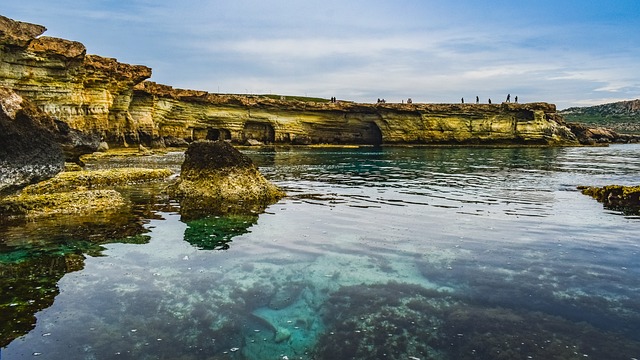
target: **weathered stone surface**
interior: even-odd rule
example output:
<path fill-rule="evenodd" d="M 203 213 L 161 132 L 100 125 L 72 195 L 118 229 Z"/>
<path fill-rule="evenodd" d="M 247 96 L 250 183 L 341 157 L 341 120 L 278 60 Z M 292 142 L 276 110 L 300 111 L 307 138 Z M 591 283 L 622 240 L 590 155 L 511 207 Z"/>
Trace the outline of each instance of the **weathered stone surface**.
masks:
<path fill-rule="evenodd" d="M 140 142 L 140 134 L 148 134 L 153 128 L 153 124 L 139 124 L 132 119 L 128 112 L 134 85 L 151 76 L 151 69 L 145 66 L 122 64 L 115 59 L 86 54 L 86 49 L 82 43 L 45 36 L 37 37 L 46 29 L 37 25 L 21 23 L 3 17 L 0 21 L 0 85 L 11 89 L 32 102 L 39 108 L 55 118 L 68 124 L 70 128 L 89 133 L 99 133 L 110 143 L 121 145 Z"/>
<path fill-rule="evenodd" d="M 604 207 L 615 210 L 621 211 L 627 214 L 640 214 L 640 186 L 631 186 L 609 185 L 602 187 L 591 187 L 583 186 L 579 187 L 583 194 L 591 196 L 599 202 L 603 203 Z"/>
<path fill-rule="evenodd" d="M 15 46 L 25 47 L 29 41 L 40 35 L 47 30 L 44 26 L 17 21 L 16 21 L 0 15 L 0 43 Z"/>
<path fill-rule="evenodd" d="M 180 179 L 172 191 L 180 200 L 182 217 L 188 219 L 195 218 L 210 214 L 240 213 L 259 212 L 285 195 L 283 191 L 266 180 L 259 172 L 251 160 L 228 143 L 223 141 L 199 141 L 191 144 L 185 154 L 185 159 L 181 169 Z"/>
<path fill-rule="evenodd" d="M 33 219 L 50 215 L 73 214 L 84 215 L 108 212 L 117 213 L 129 204 L 120 193 L 112 189 L 115 186 L 129 185 L 166 179 L 172 172 L 168 169 L 121 168 L 104 170 L 63 172 L 50 179 L 30 185 L 21 190 L 19 194 L 0 198 L 0 215 L 5 217 Z"/>
<path fill-rule="evenodd" d="M 554 105 L 545 103 L 516 104 L 512 103 L 494 104 L 362 104 L 347 102 L 329 103 L 281 100 L 257 96 L 223 95 L 176 89 L 146 81 L 136 86 L 130 108 L 130 115 L 139 123 L 154 123 L 156 130 L 150 136 L 180 138 L 188 141 L 201 140 L 229 140 L 238 144 L 265 143 L 314 144 L 481 144 L 486 143 L 564 145 L 577 145 L 577 139 L 563 123 Z"/>
<path fill-rule="evenodd" d="M 54 129 L 55 125 L 50 118 L 31 105 L 14 92 L 0 87 L 0 194 L 9 192 L 31 183 L 51 177 L 64 169 L 64 157 L 61 146 L 55 140 Z"/>
<path fill-rule="evenodd" d="M 79 42 L 56 38 L 46 36 L 42 36 L 29 42 L 27 49 L 34 53 L 38 53 L 44 56 L 55 56 L 57 55 L 63 58 L 70 59 L 80 59 L 84 57 L 86 53 L 86 48 L 83 44 Z"/>

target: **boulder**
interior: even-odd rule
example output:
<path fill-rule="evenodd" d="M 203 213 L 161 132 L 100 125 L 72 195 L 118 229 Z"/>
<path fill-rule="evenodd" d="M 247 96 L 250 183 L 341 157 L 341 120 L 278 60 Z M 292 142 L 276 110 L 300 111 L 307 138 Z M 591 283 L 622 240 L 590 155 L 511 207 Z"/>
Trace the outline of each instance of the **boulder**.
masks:
<path fill-rule="evenodd" d="M 100 142 L 99 136 L 94 133 L 86 133 L 72 128 L 64 122 L 55 119 L 38 108 L 32 103 L 12 90 L 0 86 L 0 194 L 9 192 L 35 182 L 50 178 L 63 170 L 65 161 L 77 163 L 81 165 L 80 156 L 96 151 Z"/>
<path fill-rule="evenodd" d="M 173 193 L 180 201 L 182 218 L 191 219 L 213 214 L 261 212 L 269 205 L 276 202 L 285 195 L 283 191 L 265 179 L 250 159 L 225 141 L 199 141 L 191 144 L 185 153 L 185 159 L 182 165 L 180 178 L 173 188 Z"/>
<path fill-rule="evenodd" d="M 64 169 L 65 159 L 61 145 L 55 140 L 56 136 L 54 132 L 56 128 L 54 121 L 14 92 L 5 88 L 0 88 L 0 194 L 10 192 L 32 183 L 52 177 Z"/>
<path fill-rule="evenodd" d="M 591 196 L 599 202 L 601 202 L 605 208 L 620 211 L 628 215 L 640 215 L 640 186 L 631 186 L 609 185 L 602 187 L 597 187 L 579 186 L 578 189 L 580 189 L 583 194 Z"/>

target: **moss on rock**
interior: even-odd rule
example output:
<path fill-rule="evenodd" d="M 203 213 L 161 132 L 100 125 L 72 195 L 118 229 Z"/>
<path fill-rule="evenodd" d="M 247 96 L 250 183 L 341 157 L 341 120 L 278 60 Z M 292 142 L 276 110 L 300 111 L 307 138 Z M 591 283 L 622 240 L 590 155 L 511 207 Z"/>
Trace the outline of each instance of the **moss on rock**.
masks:
<path fill-rule="evenodd" d="M 164 179 L 172 174 L 170 169 L 119 168 L 115 169 L 88 171 L 77 171 L 63 172 L 48 180 L 24 188 L 19 194 L 5 197 L 0 199 L 0 214 L 9 217 L 21 217 L 32 219 L 48 215 L 61 214 L 88 214 L 100 212 L 116 211 L 127 205 L 128 201 L 117 191 L 108 187 L 127 185 Z"/>
<path fill-rule="evenodd" d="M 125 168 L 111 169 L 88 171 L 63 172 L 48 180 L 24 188 L 22 194 L 44 194 L 56 192 L 75 191 L 82 189 L 96 189 L 121 185 L 127 185 L 165 179 L 171 175 L 172 171 L 168 169 Z"/>
<path fill-rule="evenodd" d="M 635 215 L 640 214 L 640 186 L 607 185 L 609 186 L 597 187 L 582 186 L 578 187 L 582 192 L 583 194 L 591 196 L 604 205 L 604 207 L 614 210 L 621 211 L 626 214 L 631 214 Z"/>
<path fill-rule="evenodd" d="M 258 212 L 262 211 L 270 204 L 276 202 L 285 195 L 283 191 L 265 179 L 248 157 L 226 142 L 222 141 L 204 141 L 191 144 L 185 154 L 185 160 L 182 166 L 180 179 L 173 189 L 174 195 L 180 199 L 182 216 L 186 218 L 195 218 L 214 213 L 223 214 L 227 213 Z"/>
<path fill-rule="evenodd" d="M 120 193 L 114 190 L 89 190 L 85 191 L 68 192 L 45 194 L 27 194 L 23 193 L 19 195 L 9 196 L 0 200 L 0 214 L 11 216 L 23 216 L 29 219 L 37 218 L 43 216 L 59 214 L 90 213 L 104 211 L 115 211 L 127 203 Z"/>

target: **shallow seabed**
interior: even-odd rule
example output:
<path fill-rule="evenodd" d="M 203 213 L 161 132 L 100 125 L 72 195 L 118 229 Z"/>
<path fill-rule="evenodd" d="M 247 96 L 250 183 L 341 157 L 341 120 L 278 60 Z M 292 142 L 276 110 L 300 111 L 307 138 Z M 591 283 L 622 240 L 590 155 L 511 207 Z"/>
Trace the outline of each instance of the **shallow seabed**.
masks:
<path fill-rule="evenodd" d="M 640 218 L 608 210 L 576 190 L 576 185 L 637 185 L 640 178 L 640 145 L 622 145 L 592 148 L 284 148 L 247 151 L 267 177 L 285 189 L 289 196 L 258 215 L 213 217 L 189 222 L 181 222 L 178 205 L 160 196 L 158 187 L 127 189 L 137 207 L 121 219 L 89 219 L 85 221 L 57 219 L 2 228 L 0 248 L 2 359 L 379 359 L 640 359 L 640 236 Z M 175 166 L 179 168 L 180 154 L 126 161 Z M 115 228 L 125 235 L 117 242 L 101 240 Z M 119 160 L 104 160 L 89 167 L 109 167 Z"/>

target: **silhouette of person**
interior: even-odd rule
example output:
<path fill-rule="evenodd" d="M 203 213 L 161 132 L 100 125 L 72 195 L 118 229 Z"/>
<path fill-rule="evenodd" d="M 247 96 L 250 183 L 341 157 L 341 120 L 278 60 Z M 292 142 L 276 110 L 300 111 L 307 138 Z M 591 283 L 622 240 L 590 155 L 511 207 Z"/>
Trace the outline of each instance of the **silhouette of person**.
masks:
<path fill-rule="evenodd" d="M 479 98 L 480 97 L 476 96 L 476 104 L 479 104 Z"/>
<path fill-rule="evenodd" d="M 491 104 L 492 103 L 490 97 L 488 100 L 488 104 Z"/>
<path fill-rule="evenodd" d="M 461 98 L 461 103 L 464 104 L 464 98 Z"/>
<path fill-rule="evenodd" d="M 506 100 L 506 102 L 510 102 L 510 96 L 511 98 L 510 94 L 508 94 Z"/>
<path fill-rule="evenodd" d="M 515 96 L 514 101 L 515 99 L 515 103 L 518 103 L 518 96 Z"/>

